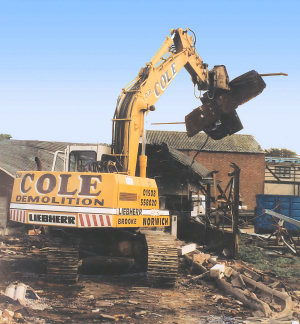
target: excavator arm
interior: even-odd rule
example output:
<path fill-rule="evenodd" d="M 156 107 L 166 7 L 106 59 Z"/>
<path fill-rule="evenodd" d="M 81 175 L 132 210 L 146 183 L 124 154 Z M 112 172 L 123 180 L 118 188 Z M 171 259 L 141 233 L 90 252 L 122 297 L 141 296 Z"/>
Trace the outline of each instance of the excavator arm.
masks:
<path fill-rule="evenodd" d="M 208 72 L 207 67 L 197 52 L 195 46 L 195 40 L 188 32 L 188 30 L 179 29 L 171 30 L 171 37 L 167 37 L 161 47 L 149 63 L 145 67 L 141 69 L 138 76 L 127 88 L 123 90 L 119 98 L 113 120 L 112 155 L 117 163 L 117 167 L 120 172 L 133 176 L 135 175 L 136 169 L 138 150 L 140 139 L 142 139 L 143 147 L 142 153 L 139 159 L 140 163 L 140 176 L 146 177 L 146 165 L 147 161 L 144 153 L 145 142 L 143 138 L 144 132 L 144 120 L 145 114 L 155 109 L 154 105 L 156 102 L 165 91 L 183 67 L 188 71 L 195 86 L 200 90 L 209 90 L 212 85 L 211 79 L 212 74 Z M 213 85 L 224 89 L 228 89 L 228 78 L 226 72 L 217 74 L 213 73 Z"/>

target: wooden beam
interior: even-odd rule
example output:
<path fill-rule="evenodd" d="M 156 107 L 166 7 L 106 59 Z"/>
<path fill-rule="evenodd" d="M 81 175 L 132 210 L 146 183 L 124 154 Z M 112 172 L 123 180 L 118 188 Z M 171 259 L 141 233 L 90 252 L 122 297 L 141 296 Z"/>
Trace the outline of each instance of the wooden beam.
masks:
<path fill-rule="evenodd" d="M 300 221 L 298 221 L 292 218 L 281 214 L 268 209 L 264 209 L 264 213 L 265 213 L 269 215 L 273 216 L 279 219 L 283 220 L 300 228 Z"/>
<path fill-rule="evenodd" d="M 277 182 L 281 182 L 281 179 L 270 169 L 268 165 L 266 165 L 266 167 L 268 170 L 273 176 L 274 177 L 279 181 Z"/>

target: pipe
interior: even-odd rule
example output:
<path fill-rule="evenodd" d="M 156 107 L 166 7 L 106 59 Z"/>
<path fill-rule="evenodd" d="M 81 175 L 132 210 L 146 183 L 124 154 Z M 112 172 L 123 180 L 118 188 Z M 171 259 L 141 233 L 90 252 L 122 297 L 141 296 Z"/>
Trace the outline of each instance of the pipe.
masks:
<path fill-rule="evenodd" d="M 280 75 L 284 76 L 288 76 L 288 74 L 286 73 L 281 72 L 279 73 L 272 73 L 258 74 L 263 77 L 264 76 L 280 76 Z"/>

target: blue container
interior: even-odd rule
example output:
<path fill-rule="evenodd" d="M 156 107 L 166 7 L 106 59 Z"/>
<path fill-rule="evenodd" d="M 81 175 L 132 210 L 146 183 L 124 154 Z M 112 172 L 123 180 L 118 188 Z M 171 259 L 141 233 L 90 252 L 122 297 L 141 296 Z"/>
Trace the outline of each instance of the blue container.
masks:
<path fill-rule="evenodd" d="M 273 233 L 276 229 L 276 224 L 279 220 L 274 218 L 274 220 L 272 216 L 262 213 L 264 209 L 268 209 L 272 210 L 281 214 L 292 218 L 300 222 L 300 197 L 295 196 L 283 195 L 256 195 L 257 206 L 255 216 L 256 216 L 254 226 L 255 224 L 255 233 Z M 286 229 L 290 232 L 294 234 L 300 234 L 300 228 L 292 224 L 285 222 L 284 225 Z"/>

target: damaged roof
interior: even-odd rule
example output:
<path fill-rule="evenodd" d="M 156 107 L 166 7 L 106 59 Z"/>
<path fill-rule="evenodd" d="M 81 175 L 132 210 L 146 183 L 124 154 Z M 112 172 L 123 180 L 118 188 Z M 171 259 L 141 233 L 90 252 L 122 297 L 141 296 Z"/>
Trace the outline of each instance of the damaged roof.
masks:
<path fill-rule="evenodd" d="M 165 143 L 160 145 L 156 144 L 147 144 L 146 149 L 146 154 L 148 157 L 148 163 L 147 174 L 150 178 L 161 177 L 163 178 L 167 176 L 171 178 L 175 181 L 188 178 L 192 181 L 196 182 L 204 180 L 208 180 L 212 178 L 212 172 L 195 160 L 193 162 L 193 158 L 178 150 L 170 147 Z"/>
<path fill-rule="evenodd" d="M 204 145 L 207 138 L 206 134 L 202 132 L 197 134 L 191 138 L 187 136 L 186 132 L 172 131 L 161 131 L 147 130 L 147 143 L 152 144 L 156 144 L 160 145 L 166 143 L 170 147 L 174 148 L 178 150 L 200 150 L 214 152 L 248 153 L 265 153 L 252 135 L 236 134 L 231 135 L 224 138 L 220 140 L 214 140 L 209 137 L 207 143 Z"/>
<path fill-rule="evenodd" d="M 193 162 L 193 159 L 185 154 L 173 148 L 169 147 L 168 148 L 169 154 L 171 155 L 173 159 L 174 159 L 183 165 L 189 168 L 190 168 L 196 173 L 202 177 L 200 178 L 206 178 L 210 176 L 211 175 L 211 171 L 208 170 L 198 162 L 196 161 Z"/>

